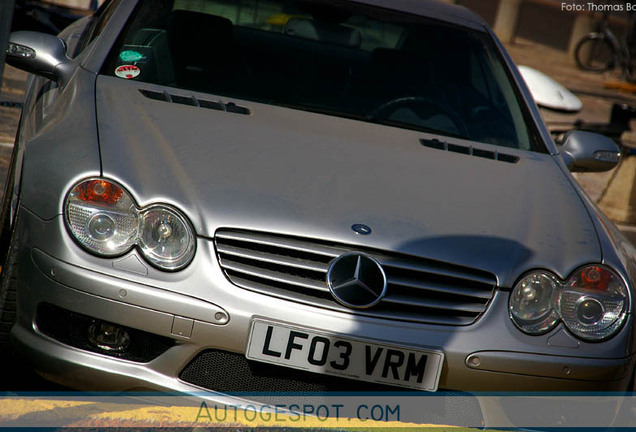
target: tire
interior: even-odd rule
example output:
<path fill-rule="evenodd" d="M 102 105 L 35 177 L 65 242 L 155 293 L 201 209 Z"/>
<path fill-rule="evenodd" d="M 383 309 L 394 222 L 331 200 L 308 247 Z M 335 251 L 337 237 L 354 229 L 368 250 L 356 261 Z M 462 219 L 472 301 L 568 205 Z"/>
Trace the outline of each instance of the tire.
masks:
<path fill-rule="evenodd" d="M 11 204 L 15 183 L 15 173 L 18 153 L 17 146 L 18 139 L 16 138 L 7 175 L 2 202 L 0 210 L 0 262 L 2 266 L 0 270 L 0 350 L 9 349 L 11 329 L 16 322 L 17 308 L 17 296 L 16 292 L 17 280 L 17 264 L 15 248 L 17 244 L 15 233 L 15 224 L 11 214 Z M 20 118 L 19 129 L 21 124 Z"/>
<path fill-rule="evenodd" d="M 583 70 L 601 73 L 613 69 L 617 63 L 617 54 L 615 49 L 611 42 L 602 34 L 589 34 L 579 41 L 575 49 L 574 55 L 577 66 Z"/>
<path fill-rule="evenodd" d="M 11 244 L 7 253 L 7 257 L 0 273 L 0 351 L 7 352 L 10 344 L 10 335 L 11 329 L 16 322 L 17 312 L 17 296 L 16 292 L 17 280 L 17 263 L 15 247 L 17 243 L 13 238 Z"/>
<path fill-rule="evenodd" d="M 9 249 L 13 230 L 13 223 L 11 209 L 12 198 L 14 193 L 15 181 L 15 176 L 18 154 L 18 139 L 16 135 L 15 143 L 12 151 L 10 163 L 4 187 L 4 192 L 2 200 L 2 204 L 0 210 L 0 264 L 5 263 Z M 19 130 L 21 123 L 21 119 L 17 129 Z"/>

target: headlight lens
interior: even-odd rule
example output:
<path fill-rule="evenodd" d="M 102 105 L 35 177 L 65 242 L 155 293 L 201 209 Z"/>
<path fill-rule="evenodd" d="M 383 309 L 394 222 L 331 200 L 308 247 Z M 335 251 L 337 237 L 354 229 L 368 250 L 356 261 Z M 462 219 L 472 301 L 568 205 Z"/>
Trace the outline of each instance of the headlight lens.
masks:
<path fill-rule="evenodd" d="M 510 319 L 524 332 L 535 335 L 543 334 L 551 329 L 561 320 L 570 332 L 583 340 L 598 341 L 611 337 L 619 330 L 625 320 L 629 304 L 629 296 L 627 288 L 620 277 L 610 268 L 599 265 L 590 265 L 575 271 L 564 283 L 551 273 L 546 271 L 535 271 L 524 276 L 515 286 L 510 296 L 509 307 Z"/>
<path fill-rule="evenodd" d="M 182 216 L 172 209 L 156 206 L 144 211 L 142 215 L 142 223 L 143 229 L 140 238 L 140 246 L 145 256 L 156 265 L 164 268 L 173 269 L 181 267 L 191 260 L 194 253 L 194 237 L 189 225 Z"/>
<path fill-rule="evenodd" d="M 548 272 L 541 271 L 537 271 L 527 275 L 520 280 L 512 291 L 509 304 L 509 311 L 512 321 L 524 332 L 535 335 L 544 333 L 550 330 L 558 321 L 559 317 L 557 312 L 554 307 L 555 297 L 559 284 L 557 278 Z"/>
<path fill-rule="evenodd" d="M 66 221 L 71 231 L 80 244 L 99 255 L 114 256 L 124 253 L 134 245 L 138 233 L 139 217 L 132 199 L 123 189 L 113 183 L 102 180 L 89 180 L 79 184 L 73 188 L 67 197 L 66 204 Z"/>
<path fill-rule="evenodd" d="M 175 209 L 161 205 L 154 205 L 145 209 L 138 208 L 129 193 L 113 182 L 102 179 L 92 179 L 83 181 L 71 189 L 65 201 L 65 220 L 68 228 L 80 245 L 98 255 L 110 257 L 124 254 L 132 248 L 138 246 L 146 260 L 153 265 L 164 270 L 178 270 L 189 264 L 195 254 L 195 240 L 194 233 L 187 219 Z"/>
<path fill-rule="evenodd" d="M 575 272 L 562 287 L 559 299 L 559 309 L 562 320 L 569 330 L 578 337 L 589 340 L 600 340 L 611 336 L 623 323 L 627 314 L 628 298 L 627 289 L 622 280 L 615 272 L 604 266 L 595 265 L 585 267 Z"/>

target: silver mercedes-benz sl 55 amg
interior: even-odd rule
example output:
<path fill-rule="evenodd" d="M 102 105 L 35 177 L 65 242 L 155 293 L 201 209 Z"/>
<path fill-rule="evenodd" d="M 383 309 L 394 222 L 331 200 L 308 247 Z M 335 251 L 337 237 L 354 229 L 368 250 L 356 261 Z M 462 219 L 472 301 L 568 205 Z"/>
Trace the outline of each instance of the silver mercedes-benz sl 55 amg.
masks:
<path fill-rule="evenodd" d="M 577 130 L 553 141 L 516 66 L 486 23 L 465 8 L 430 0 L 112 0 L 56 36 L 24 31 L 11 34 L 7 62 L 31 73 L 3 206 L 2 237 L 6 254 L 1 283 L 3 335 L 45 378 L 77 389 L 242 392 L 318 392 L 334 390 L 504 391 L 508 390 L 625 391 L 633 382 L 635 360 L 634 331 L 635 250 L 578 187 L 570 172 L 611 170 L 620 160 L 619 148 L 609 138 Z"/>

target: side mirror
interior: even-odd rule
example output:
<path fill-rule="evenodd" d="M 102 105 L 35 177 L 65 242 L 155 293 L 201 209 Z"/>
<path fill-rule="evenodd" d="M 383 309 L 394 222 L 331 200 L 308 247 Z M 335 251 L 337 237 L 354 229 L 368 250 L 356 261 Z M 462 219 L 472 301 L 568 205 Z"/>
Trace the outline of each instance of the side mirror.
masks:
<path fill-rule="evenodd" d="M 69 77 L 72 72 L 71 61 L 66 55 L 66 45 L 63 40 L 55 36 L 43 33 L 28 31 L 18 31 L 10 34 L 8 48 L 6 52 L 6 62 L 12 66 L 28 72 L 54 80 L 60 83 L 64 83 Z"/>
<path fill-rule="evenodd" d="M 608 171 L 616 167 L 621 157 L 620 150 L 616 143 L 606 136 L 589 132 L 581 131 L 569 131 L 564 137 L 561 152 L 564 161 L 571 172 L 597 172 Z"/>

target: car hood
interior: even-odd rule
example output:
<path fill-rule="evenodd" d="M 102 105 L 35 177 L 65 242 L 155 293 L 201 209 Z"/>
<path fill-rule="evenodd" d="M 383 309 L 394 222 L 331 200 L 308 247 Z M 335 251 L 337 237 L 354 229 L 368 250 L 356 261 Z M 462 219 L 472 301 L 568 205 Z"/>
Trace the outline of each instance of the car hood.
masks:
<path fill-rule="evenodd" d="M 601 261 L 600 246 L 590 217 L 571 181 L 551 156 L 453 139 L 467 151 L 472 147 L 518 158 L 517 162 L 492 159 L 423 146 L 421 140 L 435 138 L 428 134 L 252 102 L 233 101 L 251 111 L 250 115 L 191 106 L 193 93 L 174 89 L 169 92 L 190 98 L 159 100 L 165 88 L 100 75 L 97 85 L 97 110 L 103 174 L 124 184 L 142 206 L 155 202 L 167 202 L 185 211 L 201 237 L 213 237 L 217 228 L 230 227 L 301 236 L 406 253 L 477 268 L 495 273 L 501 286 L 511 286 L 521 273 L 532 268 L 550 268 L 563 278 L 583 263 Z M 352 224 L 368 224 L 373 233 L 364 236 L 352 232 Z M 206 101 L 220 101 L 219 96 L 196 94 Z M 139 90 L 154 91 L 144 95 Z"/>

